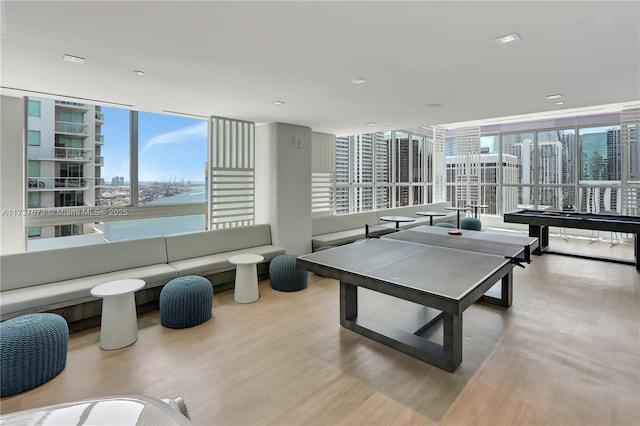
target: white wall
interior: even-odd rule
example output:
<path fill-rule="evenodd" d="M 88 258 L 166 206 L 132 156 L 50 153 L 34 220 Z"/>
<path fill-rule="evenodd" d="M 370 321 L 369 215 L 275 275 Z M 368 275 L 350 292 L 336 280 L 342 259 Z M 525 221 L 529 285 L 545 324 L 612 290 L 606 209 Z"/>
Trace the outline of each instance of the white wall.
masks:
<path fill-rule="evenodd" d="M 281 123 L 272 123 L 256 127 L 255 137 L 256 167 L 256 223 L 271 223 L 273 243 L 285 248 L 288 253 L 300 255 L 311 252 L 311 143 L 312 133 L 311 128 Z"/>
<path fill-rule="evenodd" d="M 23 154 L 25 141 L 24 128 L 25 105 L 22 98 L 1 96 L 0 103 L 0 246 L 0 255 L 25 251 L 25 241 L 22 211 L 25 205 L 25 177 Z"/>

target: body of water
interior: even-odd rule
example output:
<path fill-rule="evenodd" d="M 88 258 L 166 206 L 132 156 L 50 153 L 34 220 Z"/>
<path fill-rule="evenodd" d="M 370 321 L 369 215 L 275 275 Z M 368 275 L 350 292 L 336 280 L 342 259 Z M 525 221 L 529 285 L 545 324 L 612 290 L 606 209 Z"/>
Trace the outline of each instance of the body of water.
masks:
<path fill-rule="evenodd" d="M 105 235 L 105 240 L 110 241 L 116 241 L 127 240 L 169 235 L 178 233 L 200 231 L 205 230 L 205 214 L 198 215 L 141 219 L 107 222 L 100 226 Z M 198 186 L 189 191 L 174 196 L 157 199 L 147 204 L 152 205 L 173 203 L 201 202 L 206 200 L 205 195 L 204 186 Z"/>

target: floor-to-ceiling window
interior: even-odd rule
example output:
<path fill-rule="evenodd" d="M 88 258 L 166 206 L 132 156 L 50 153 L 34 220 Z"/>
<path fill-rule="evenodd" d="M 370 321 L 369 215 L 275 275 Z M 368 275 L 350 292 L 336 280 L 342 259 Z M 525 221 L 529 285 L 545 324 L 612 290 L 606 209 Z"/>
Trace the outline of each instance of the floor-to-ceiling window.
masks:
<path fill-rule="evenodd" d="M 579 163 L 578 174 L 579 183 L 578 206 L 581 211 L 590 212 L 620 212 L 622 207 L 621 202 L 621 161 L 620 126 L 615 124 L 610 126 L 582 127 L 578 129 L 580 150 L 578 159 Z"/>
<path fill-rule="evenodd" d="M 488 126 L 461 133 L 465 139 L 459 141 L 454 130 L 448 132 L 445 141 L 445 150 L 447 177 L 447 199 L 453 203 L 471 197 L 470 201 L 488 205 L 484 213 L 499 215 L 517 208 L 562 209 L 575 209 L 586 212 L 603 212 L 637 214 L 639 194 L 637 176 L 640 165 L 638 129 L 640 123 L 625 123 L 625 141 L 621 136 L 621 114 L 607 114 Z M 377 209 L 431 202 L 432 183 L 430 168 L 432 144 L 427 128 L 423 135 L 404 131 L 389 131 L 377 134 L 374 161 Z M 344 179 L 340 182 L 338 195 L 345 206 L 353 201 L 345 199 L 356 182 Z M 358 150 L 351 149 L 348 164 L 358 164 L 358 168 L 365 168 L 369 157 L 360 155 Z M 357 140 L 361 135 L 342 138 L 344 151 L 348 141 Z"/>
<path fill-rule="evenodd" d="M 73 236 L 84 239 L 84 243 L 138 238 L 204 229 L 206 208 L 204 183 L 208 141 L 207 120 L 133 111 L 126 109 L 47 99 L 28 99 L 27 124 L 27 192 L 28 208 L 33 209 L 27 220 L 25 235 L 28 239 L 28 249 L 56 248 L 55 237 Z"/>

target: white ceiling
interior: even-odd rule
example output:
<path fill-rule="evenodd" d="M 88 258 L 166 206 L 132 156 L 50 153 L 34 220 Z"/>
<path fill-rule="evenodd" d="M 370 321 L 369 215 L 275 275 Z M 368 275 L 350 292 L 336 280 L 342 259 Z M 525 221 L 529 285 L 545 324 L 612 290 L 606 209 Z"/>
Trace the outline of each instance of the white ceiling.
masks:
<path fill-rule="evenodd" d="M 318 2 L 116 1 L 3 1 L 0 80 L 3 93 L 13 95 L 25 90 L 90 100 L 96 103 L 116 103 L 151 112 L 172 111 L 195 115 L 232 117 L 261 123 L 281 122 L 311 127 L 314 131 L 341 134 L 413 127 L 617 103 L 637 103 L 640 98 L 640 1 L 506 1 Z M 523 40 L 500 47 L 493 38 L 516 31 Z M 84 66 L 61 60 L 66 53 L 87 58 Z M 561 92 L 565 104 L 559 107 L 544 96 Z M 359 86 L 350 82 L 356 76 L 368 79 Z M 132 70 L 144 70 L 145 76 L 136 76 Z M 285 101 L 284 105 L 273 105 L 276 100 Z"/>

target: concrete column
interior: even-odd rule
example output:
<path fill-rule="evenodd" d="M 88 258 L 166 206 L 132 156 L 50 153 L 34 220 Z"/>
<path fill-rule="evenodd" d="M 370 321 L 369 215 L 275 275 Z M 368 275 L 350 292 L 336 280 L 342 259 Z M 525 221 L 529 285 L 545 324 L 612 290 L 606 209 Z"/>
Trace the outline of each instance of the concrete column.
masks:
<path fill-rule="evenodd" d="M 1 96 L 0 105 L 0 210 L 0 255 L 25 251 L 25 238 L 23 209 L 26 204 L 24 199 L 25 195 L 25 177 L 24 169 L 25 165 L 24 154 L 25 138 L 24 130 L 25 104 L 23 98 L 5 96 Z"/>
<path fill-rule="evenodd" d="M 311 252 L 311 143 L 312 133 L 311 128 L 281 123 L 272 123 L 255 127 L 256 175 L 256 223 L 267 223 L 271 225 L 273 243 L 285 248 L 288 253 L 300 255 Z"/>

